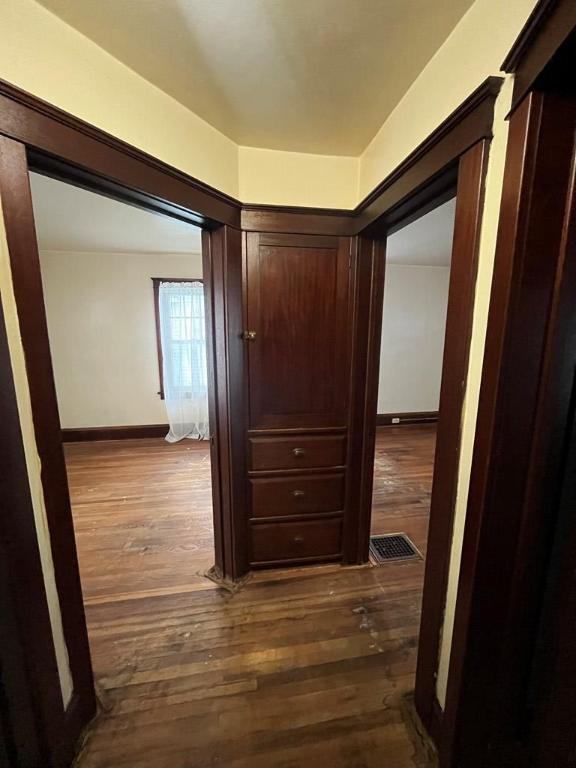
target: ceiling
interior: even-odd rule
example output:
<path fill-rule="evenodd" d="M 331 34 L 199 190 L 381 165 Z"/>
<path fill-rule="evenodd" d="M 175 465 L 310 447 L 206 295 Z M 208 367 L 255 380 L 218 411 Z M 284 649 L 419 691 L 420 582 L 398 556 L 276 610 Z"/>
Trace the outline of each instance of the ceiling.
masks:
<path fill-rule="evenodd" d="M 241 145 L 324 154 L 357 155 L 361 152 L 474 0 L 106 0 L 39 0 L 41 4 Z"/>
<path fill-rule="evenodd" d="M 149 212 L 38 174 L 30 174 L 37 237 L 40 250 L 87 252 L 181 253 L 186 254 L 201 252 L 201 229 L 169 217 Z"/>
<path fill-rule="evenodd" d="M 386 245 L 386 263 L 427 266 L 450 266 L 454 223 L 456 198 L 452 199 L 445 203 L 388 237 Z"/>

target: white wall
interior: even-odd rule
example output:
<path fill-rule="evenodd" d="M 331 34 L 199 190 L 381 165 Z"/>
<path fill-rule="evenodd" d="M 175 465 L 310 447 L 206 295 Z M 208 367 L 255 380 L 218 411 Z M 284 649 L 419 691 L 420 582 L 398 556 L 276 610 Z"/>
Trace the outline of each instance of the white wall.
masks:
<path fill-rule="evenodd" d="M 40 253 L 49 335 L 62 428 L 154 424 L 168 422 L 164 405 L 158 394 L 159 384 L 152 277 L 202 277 L 201 254 L 80 253 L 45 251 Z"/>
<path fill-rule="evenodd" d="M 387 264 L 385 278 L 378 403 L 378 414 L 426 411 L 438 410 L 450 270 L 449 266 L 430 266 Z"/>

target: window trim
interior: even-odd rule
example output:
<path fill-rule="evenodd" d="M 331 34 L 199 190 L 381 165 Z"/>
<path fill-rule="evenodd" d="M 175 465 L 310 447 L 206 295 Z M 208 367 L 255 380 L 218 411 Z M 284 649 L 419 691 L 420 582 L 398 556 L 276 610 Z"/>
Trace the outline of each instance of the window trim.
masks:
<path fill-rule="evenodd" d="M 152 277 L 155 319 L 156 343 L 158 364 L 159 380 L 160 389 L 157 393 L 161 400 L 165 400 L 163 369 L 163 356 L 161 340 L 161 334 L 159 302 L 159 292 L 160 284 L 165 282 L 180 283 L 192 283 L 194 282 L 204 284 L 203 278 L 184 278 Z"/>

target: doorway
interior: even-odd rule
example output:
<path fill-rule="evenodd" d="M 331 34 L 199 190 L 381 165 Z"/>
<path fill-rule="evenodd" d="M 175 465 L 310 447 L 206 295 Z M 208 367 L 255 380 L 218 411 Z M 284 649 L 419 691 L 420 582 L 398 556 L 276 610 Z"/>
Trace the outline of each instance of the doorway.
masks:
<path fill-rule="evenodd" d="M 154 213 L 33 172 L 30 181 L 52 363 L 94 675 L 102 691 L 139 664 L 137 652 L 129 659 L 114 652 L 117 636 L 127 628 L 119 619 L 126 612 L 138 614 L 141 602 L 155 596 L 154 611 L 160 616 L 164 597 L 196 590 L 215 563 L 210 446 L 206 333 L 201 230 L 194 225 Z"/>
<path fill-rule="evenodd" d="M 452 197 L 396 231 L 387 238 L 378 388 L 377 421 L 371 525 L 371 557 L 378 559 L 378 547 L 388 557 L 421 559 L 426 553 L 441 381 L 456 200 Z M 387 538 L 399 534 L 409 539 L 407 544 Z M 387 545 L 400 549 L 387 553 Z"/>

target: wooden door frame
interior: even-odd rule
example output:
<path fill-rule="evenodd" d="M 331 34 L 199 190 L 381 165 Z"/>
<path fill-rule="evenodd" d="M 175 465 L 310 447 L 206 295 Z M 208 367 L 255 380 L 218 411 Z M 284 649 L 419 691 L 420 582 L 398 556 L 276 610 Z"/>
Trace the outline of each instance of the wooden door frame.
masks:
<path fill-rule="evenodd" d="M 353 563 L 367 562 L 370 533 L 383 296 L 385 272 L 385 236 L 425 211 L 432 209 L 452 195 L 456 179 L 456 208 L 442 374 L 436 453 L 432 494 L 415 691 L 415 704 L 420 718 L 435 740 L 439 743 L 441 727 L 441 711 L 436 696 L 436 680 L 450 557 L 460 454 L 461 427 L 471 339 L 483 199 L 489 140 L 483 139 L 464 152 L 444 169 L 443 173 L 403 202 L 402 216 L 392 211 L 380 222 L 371 225 L 371 236 L 358 237 L 355 264 L 356 271 L 355 360 L 351 368 L 354 374 L 350 431 L 351 468 L 347 491 L 349 505 L 357 508 L 356 517 L 361 523 L 347 531 L 349 546 L 347 561 Z"/>
<path fill-rule="evenodd" d="M 56 701 L 45 713 L 49 720 L 42 732 L 55 734 L 60 743 L 51 742 L 50 757 L 54 764 L 66 765 L 82 728 L 95 712 L 94 687 L 62 442 L 50 351 L 28 170 L 36 170 L 136 206 L 203 226 L 203 266 L 206 271 L 208 360 L 212 433 L 211 452 L 216 576 L 233 581 L 244 575 L 248 567 L 242 535 L 244 485 L 239 479 L 243 460 L 242 438 L 243 434 L 243 352 L 241 338 L 241 247 L 239 231 L 181 203 L 203 205 L 202 196 L 182 194 L 184 183 L 149 167 L 146 160 L 141 160 L 141 177 L 138 188 L 131 188 L 115 179 L 101 177 L 98 172 L 76 167 L 63 158 L 57 159 L 6 136 L 0 136 L 0 193 L 22 344 L 27 368 L 34 427 L 58 594 L 74 689 L 73 699 L 64 713 Z M 37 700 L 50 701 L 60 685 L 55 667 L 39 677 L 38 685 L 43 689 Z M 30 601 L 38 603 L 38 611 L 46 602 L 42 572 L 32 569 L 29 577 Z M 7 533 L 22 524 L 16 517 L 19 508 L 9 506 L 5 529 Z M 28 550 L 8 549 L 10 562 L 32 557 Z M 36 634 L 29 642 L 40 655 L 46 637 Z M 85 166 L 95 157 L 94 167 L 99 171 L 101 159 L 96 153 L 86 153 Z M 138 162 L 129 157 L 132 175 Z M 133 183 L 130 173 L 125 173 L 126 183 Z"/>
<path fill-rule="evenodd" d="M 59 597 L 75 687 L 76 719 L 58 732 L 64 747 L 58 754 L 70 754 L 83 725 L 94 710 L 94 693 L 49 349 L 27 167 L 129 203 L 199 225 L 204 228 L 204 268 L 212 284 L 207 296 L 207 322 L 213 326 L 214 342 L 208 368 L 215 380 L 210 407 L 216 438 L 212 453 L 219 481 L 213 485 L 215 506 L 223 511 L 216 521 L 216 550 L 226 561 L 225 574 L 237 579 L 247 568 L 244 463 L 245 406 L 242 371 L 244 353 L 242 348 L 241 267 L 242 230 L 347 236 L 353 238 L 356 309 L 353 358 L 356 386 L 354 395 L 352 463 L 359 471 L 364 509 L 368 501 L 373 452 L 369 437 L 375 417 L 373 382 L 371 391 L 358 386 L 359 372 L 375 365 L 383 270 L 382 234 L 428 203 L 432 189 L 437 196 L 463 155 L 480 142 L 484 148 L 491 137 L 494 101 L 502 81 L 490 77 L 352 211 L 248 206 L 159 161 L 141 151 L 0 80 L 0 189 L 29 382 L 37 444 L 42 461 L 42 474 Z M 41 578 L 30 583 L 29 598 L 41 605 L 46 602 Z M 348 547 L 347 562 L 353 562 L 364 548 Z M 30 642 L 41 648 L 47 637 L 36 634 Z M 28 558 L 30 553 L 22 548 L 11 556 Z M 36 696 L 49 698 L 49 691 L 39 686 Z M 66 765 L 50 750 L 54 764 Z M 370 309 L 367 315 L 360 305 L 365 298 Z M 52 687 L 58 687 L 58 680 L 52 675 Z"/>
<path fill-rule="evenodd" d="M 547 571 L 556 567 L 549 550 L 554 532 L 557 496 L 565 459 L 565 439 L 570 417 L 573 367 L 566 371 L 565 357 L 574 347 L 573 299 L 574 257 L 573 226 L 564 207 L 574 192 L 576 98 L 572 75 L 576 56 L 576 7 L 573 2 L 541 3 L 534 16 L 530 33 L 522 34 L 514 61 L 520 73 L 518 95 L 510 120 L 510 126 L 475 444 L 455 624 L 465 623 L 469 629 L 459 646 L 453 647 L 450 665 L 452 681 L 460 677 L 464 682 L 458 692 L 448 689 L 446 716 L 455 723 L 456 742 L 444 746 L 456 765 L 483 766 L 495 761 L 498 765 L 541 765 L 542 754 L 532 754 L 533 727 L 544 744 L 549 739 L 542 722 L 543 710 L 530 717 L 529 701 L 534 702 L 539 689 L 533 675 L 538 664 L 539 629 L 545 602 Z M 567 589 L 546 606 L 549 637 L 553 625 L 557 644 L 563 643 L 574 669 L 574 642 L 561 634 L 572 631 L 566 616 L 558 614 Z M 573 746 L 556 742 L 560 754 L 573 756 Z M 564 532 L 574 541 L 573 525 Z M 560 560 L 561 546 L 555 553 Z"/>
<path fill-rule="evenodd" d="M 445 717 L 455 724 L 456 744 L 446 744 L 445 751 L 472 768 L 483 766 L 492 758 L 504 765 L 526 725 L 526 685 L 532 658 L 547 556 L 542 544 L 550 537 L 551 515 L 543 513 L 556 486 L 562 439 L 562 425 L 569 403 L 563 402 L 564 413 L 551 413 L 544 399 L 547 381 L 551 375 L 549 345 L 561 283 L 564 216 L 563 204 L 570 183 L 576 104 L 563 104 L 561 97 L 530 92 L 512 116 L 481 389 L 455 625 L 468 627 L 458 644 L 453 645 Z M 457 691 L 452 687 L 457 678 L 465 682 Z M 559 198 L 550 196 L 551 184 Z"/>

